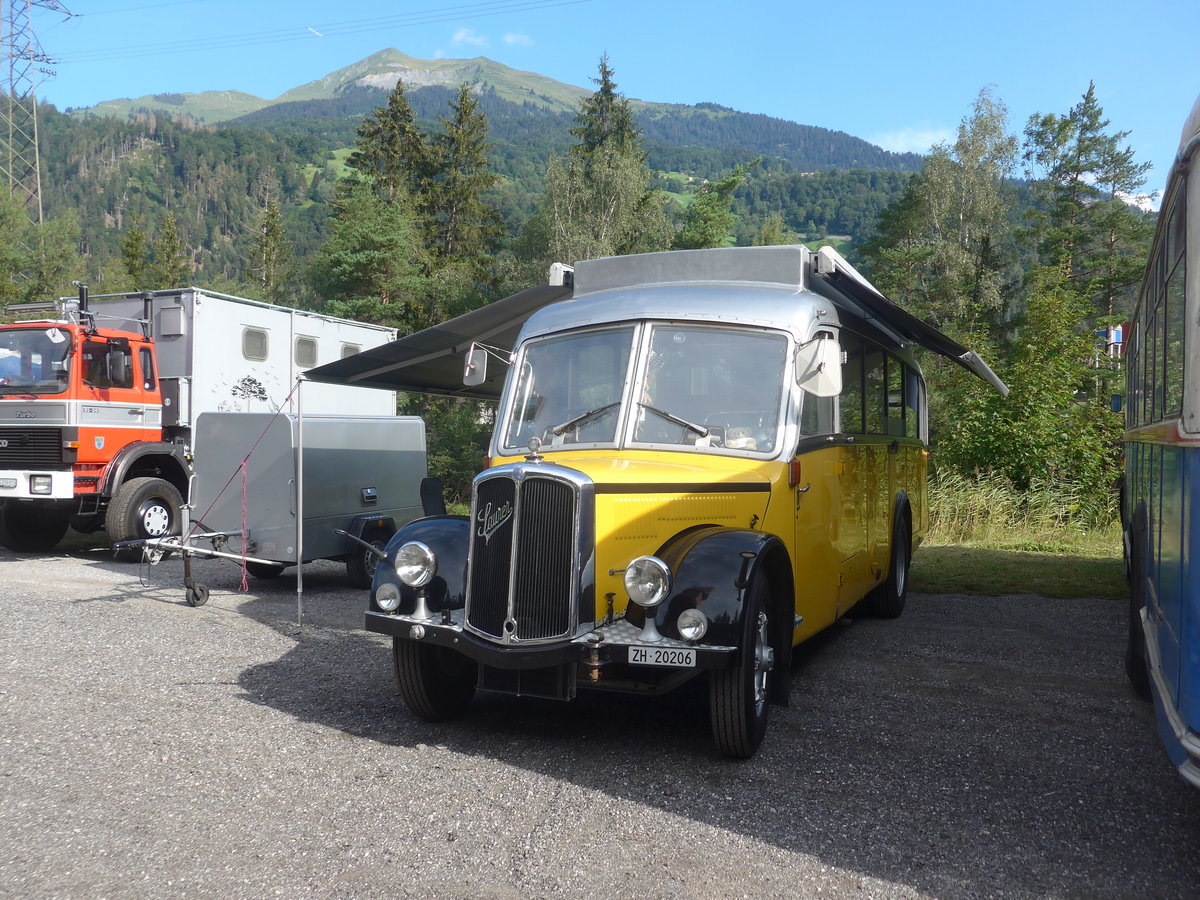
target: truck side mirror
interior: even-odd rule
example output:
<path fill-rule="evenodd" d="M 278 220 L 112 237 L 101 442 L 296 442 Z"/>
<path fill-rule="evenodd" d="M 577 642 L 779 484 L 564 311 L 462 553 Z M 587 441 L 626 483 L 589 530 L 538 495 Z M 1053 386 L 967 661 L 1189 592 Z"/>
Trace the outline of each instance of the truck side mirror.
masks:
<path fill-rule="evenodd" d="M 799 348 L 795 357 L 795 378 L 798 386 L 816 397 L 835 397 L 842 391 L 842 372 L 840 343 L 830 334 L 822 333 Z"/>
<path fill-rule="evenodd" d="M 463 385 L 470 387 L 478 386 L 485 381 L 487 372 L 487 351 L 482 347 L 473 343 L 466 354 L 463 378 Z"/>

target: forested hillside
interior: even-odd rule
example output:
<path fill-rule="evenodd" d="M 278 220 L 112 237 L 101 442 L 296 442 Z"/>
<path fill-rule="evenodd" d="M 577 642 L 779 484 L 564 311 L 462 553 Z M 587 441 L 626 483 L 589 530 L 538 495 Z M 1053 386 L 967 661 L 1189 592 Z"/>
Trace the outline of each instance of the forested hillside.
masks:
<path fill-rule="evenodd" d="M 387 102 L 387 90 L 350 85 L 336 97 L 276 103 L 220 125 L 205 125 L 187 117 L 144 108 L 126 118 L 60 113 L 49 105 L 41 107 L 43 192 L 48 217 L 78 216 L 84 270 L 74 274 L 101 290 L 127 290 L 158 285 L 130 285 L 120 249 L 136 228 L 149 244 L 171 211 L 188 259 L 190 281 L 232 290 L 247 277 L 251 244 L 268 200 L 277 199 L 298 275 L 324 238 L 328 204 L 362 120 Z M 672 195 L 677 219 L 697 186 L 760 158 L 736 193 L 734 241 L 746 244 L 771 216 L 790 232 L 811 239 L 834 235 L 854 241 L 868 234 L 879 211 L 895 198 L 922 158 L 913 154 L 892 154 L 846 134 L 704 104 L 695 106 L 631 103 L 651 168 L 664 174 L 656 184 Z M 544 191 L 547 160 L 568 150 L 576 113 L 558 111 L 532 100 L 516 104 L 488 86 L 475 93 L 491 140 L 490 165 L 499 178 L 490 195 L 509 235 L 516 235 Z M 455 90 L 434 84 L 408 93 L 417 119 L 431 130 L 449 113 Z"/>

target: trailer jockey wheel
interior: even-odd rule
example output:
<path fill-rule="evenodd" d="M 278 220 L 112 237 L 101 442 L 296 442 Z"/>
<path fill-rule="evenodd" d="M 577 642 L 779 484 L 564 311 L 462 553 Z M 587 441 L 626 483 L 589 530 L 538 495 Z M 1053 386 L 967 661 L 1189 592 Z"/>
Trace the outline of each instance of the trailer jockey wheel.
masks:
<path fill-rule="evenodd" d="M 196 607 L 204 605 L 209 600 L 209 590 L 204 584 L 195 584 L 187 588 L 185 598 L 189 606 Z"/>

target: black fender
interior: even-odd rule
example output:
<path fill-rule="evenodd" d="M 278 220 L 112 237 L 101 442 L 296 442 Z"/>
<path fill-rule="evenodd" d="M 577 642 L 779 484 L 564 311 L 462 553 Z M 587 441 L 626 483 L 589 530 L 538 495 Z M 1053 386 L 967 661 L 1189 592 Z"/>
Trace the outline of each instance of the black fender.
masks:
<path fill-rule="evenodd" d="M 186 448 L 180 444 L 165 442 L 143 442 L 132 442 L 119 450 L 107 468 L 100 489 L 100 495 L 111 498 L 123 483 L 133 477 L 151 476 L 161 478 L 172 484 L 186 500 L 189 493 L 189 480 L 192 470 Z"/>
<path fill-rule="evenodd" d="M 672 572 L 672 594 L 656 611 L 656 627 L 665 637 L 678 638 L 675 622 L 684 609 L 694 607 L 705 613 L 710 623 L 704 643 L 740 647 L 743 631 L 743 613 L 750 585 L 755 577 L 767 577 L 772 585 L 771 607 L 768 611 L 771 643 L 775 653 L 775 667 L 771 681 L 771 702 L 786 706 L 790 688 L 792 638 L 795 622 L 795 603 L 791 561 L 785 545 L 777 536 L 762 532 L 713 526 L 686 532 L 669 541 L 656 555 L 666 563 Z M 640 608 L 631 603 L 629 610 L 644 621 Z"/>
<path fill-rule="evenodd" d="M 416 590 L 400 582 L 392 567 L 395 552 L 404 544 L 411 541 L 418 541 L 428 546 L 435 554 L 438 564 L 437 573 L 429 584 L 425 586 L 426 605 L 432 611 L 464 609 L 467 578 L 467 562 L 470 533 L 470 521 L 467 516 L 447 515 L 417 519 L 403 526 L 393 534 L 386 547 L 387 561 L 380 561 L 374 581 L 391 580 L 400 587 L 402 599 L 400 610 L 415 609 Z"/>

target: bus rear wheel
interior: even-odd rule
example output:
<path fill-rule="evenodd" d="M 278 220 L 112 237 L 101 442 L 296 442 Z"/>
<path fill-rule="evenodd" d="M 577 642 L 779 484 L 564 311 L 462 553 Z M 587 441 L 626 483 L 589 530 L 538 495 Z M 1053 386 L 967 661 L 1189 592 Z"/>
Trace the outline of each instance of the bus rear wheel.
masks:
<path fill-rule="evenodd" d="M 906 605 L 912 541 L 909 511 L 905 506 L 897 515 L 892 537 L 888 578 L 868 595 L 868 608 L 872 615 L 882 618 L 898 618 L 902 613 Z"/>

